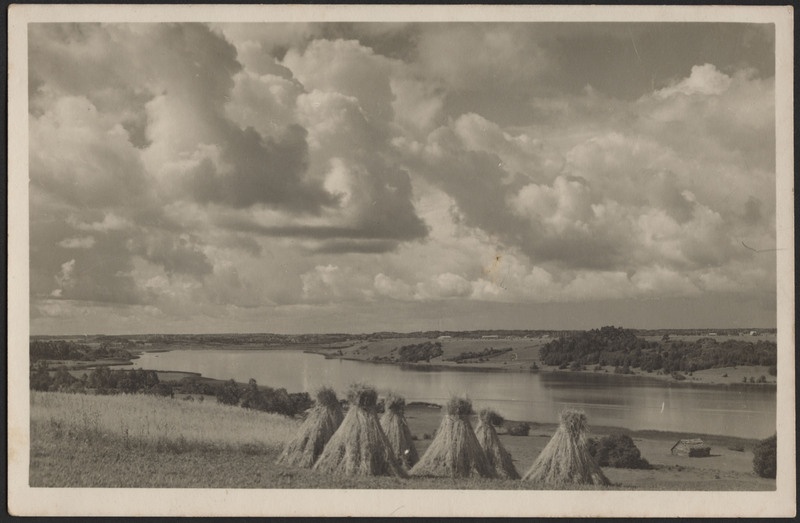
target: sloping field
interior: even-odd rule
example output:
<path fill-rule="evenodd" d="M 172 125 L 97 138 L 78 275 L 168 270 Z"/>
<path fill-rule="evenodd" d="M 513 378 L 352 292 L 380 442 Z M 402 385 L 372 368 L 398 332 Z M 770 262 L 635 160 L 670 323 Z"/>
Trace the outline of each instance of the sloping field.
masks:
<path fill-rule="evenodd" d="M 239 488 L 392 488 L 415 489 L 527 489 L 535 487 L 520 481 L 482 479 L 390 478 L 338 478 L 308 470 L 274 464 L 282 446 L 294 433 L 300 422 L 286 417 L 217 404 L 212 400 L 201 403 L 139 395 L 102 396 L 31 392 L 31 438 L 30 485 L 36 487 L 178 487 Z M 728 450 L 729 441 L 705 438 L 712 447 L 712 457 L 699 459 L 673 456 L 668 452 L 676 437 L 670 433 L 632 433 L 643 456 L 656 467 L 650 470 L 603 469 L 614 485 L 606 488 L 632 490 L 775 490 L 775 481 L 757 477 L 752 471 L 752 442 L 744 442 L 744 452 Z M 534 424 L 529 436 L 499 435 L 511 455 L 519 472 L 524 473 L 554 433 L 555 424 Z M 418 451 L 423 454 L 440 423 L 442 414 L 439 409 L 409 406 L 406 414 Z"/>
<path fill-rule="evenodd" d="M 550 339 L 538 338 L 490 338 L 472 339 L 450 338 L 437 339 L 421 338 L 398 338 L 356 343 L 351 347 L 339 350 L 325 350 L 319 351 L 330 356 L 370 361 L 382 360 L 387 361 L 397 357 L 397 351 L 404 346 L 428 342 L 441 344 L 442 355 L 431 359 L 429 363 L 421 360 L 420 365 L 464 367 L 496 368 L 510 370 L 527 370 L 539 357 L 539 348 Z M 476 358 L 463 360 L 459 363 L 450 360 L 466 353 L 479 353 L 487 349 L 504 349 L 511 348 L 512 350 L 498 355 L 490 356 L 481 361 Z"/>
<path fill-rule="evenodd" d="M 101 396 L 31 391 L 31 427 L 46 427 L 64 432 L 98 434 L 120 437 L 141 444 L 159 442 L 163 444 L 179 442 L 188 445 L 198 444 L 237 448 L 247 444 L 278 448 L 294 433 L 300 422 L 283 416 L 219 404 L 215 401 L 195 402 L 145 395 L 127 395 Z"/>

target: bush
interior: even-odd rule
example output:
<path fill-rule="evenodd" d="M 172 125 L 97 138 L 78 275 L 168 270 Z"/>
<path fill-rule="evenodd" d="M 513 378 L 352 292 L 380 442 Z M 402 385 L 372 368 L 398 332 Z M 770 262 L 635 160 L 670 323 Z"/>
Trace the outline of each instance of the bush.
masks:
<path fill-rule="evenodd" d="M 607 466 L 615 468 L 646 469 L 650 469 L 650 464 L 646 459 L 642 458 L 639 450 L 635 445 L 630 436 L 620 433 L 615 433 L 598 440 L 591 438 L 588 443 L 588 448 L 590 453 L 595 459 L 600 466 Z"/>
<path fill-rule="evenodd" d="M 490 409 L 486 409 L 480 413 L 481 419 L 488 421 L 492 425 L 496 427 L 502 426 L 506 422 L 502 415 Z"/>
<path fill-rule="evenodd" d="M 295 414 L 303 412 L 312 407 L 314 403 L 310 395 L 306 391 L 301 393 L 290 393 L 289 396 L 292 402 Z"/>
<path fill-rule="evenodd" d="M 443 354 L 442 346 L 440 342 L 429 342 L 422 342 L 424 343 L 403 346 L 398 349 L 398 361 L 403 362 L 417 362 L 423 360 L 428 361 Z"/>
<path fill-rule="evenodd" d="M 776 452 L 777 438 L 774 434 L 773 436 L 759 442 L 754 449 L 753 468 L 757 475 L 766 478 L 776 478 Z"/>
<path fill-rule="evenodd" d="M 472 359 L 478 359 L 478 361 L 487 361 L 491 357 L 509 352 L 513 350 L 511 347 L 497 349 L 489 347 L 479 351 L 471 351 L 463 352 L 458 355 L 451 358 L 448 358 L 444 361 L 453 361 L 457 363 L 463 362 Z"/>
<path fill-rule="evenodd" d="M 777 376 L 777 366 L 775 365 L 771 365 L 768 369 L 768 374 L 772 376 Z"/>
<path fill-rule="evenodd" d="M 507 430 L 507 434 L 514 436 L 528 436 L 530 431 L 530 424 L 523 422 L 521 423 L 517 423 L 509 424 Z"/>
<path fill-rule="evenodd" d="M 48 391 L 52 383 L 52 380 L 48 368 L 47 361 L 37 362 L 32 366 L 30 374 L 30 389 L 38 391 Z"/>
<path fill-rule="evenodd" d="M 170 397 L 174 397 L 174 391 L 172 385 L 169 383 L 165 383 L 161 382 L 154 385 L 146 391 L 148 394 L 152 394 L 157 396 Z"/>
<path fill-rule="evenodd" d="M 242 393 L 235 381 L 232 379 L 222 385 L 216 395 L 217 401 L 218 403 L 230 405 L 238 405 L 241 397 Z"/>

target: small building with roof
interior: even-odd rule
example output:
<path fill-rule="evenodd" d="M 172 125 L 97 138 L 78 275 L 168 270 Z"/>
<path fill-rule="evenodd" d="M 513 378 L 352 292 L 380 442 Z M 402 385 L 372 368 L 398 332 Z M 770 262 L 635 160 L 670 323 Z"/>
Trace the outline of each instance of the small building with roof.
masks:
<path fill-rule="evenodd" d="M 694 438 L 692 439 L 679 439 L 671 449 L 671 454 L 675 455 L 693 457 L 705 457 L 710 456 L 711 447 L 705 444 L 701 438 Z"/>

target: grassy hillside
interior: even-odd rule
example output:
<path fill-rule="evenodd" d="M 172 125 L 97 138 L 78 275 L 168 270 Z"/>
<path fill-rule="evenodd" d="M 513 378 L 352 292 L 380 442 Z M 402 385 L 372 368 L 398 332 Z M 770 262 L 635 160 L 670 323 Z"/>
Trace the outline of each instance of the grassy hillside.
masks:
<path fill-rule="evenodd" d="M 80 394 L 48 393 L 31 391 L 31 428 L 44 428 L 52 432 L 67 435 L 121 437 L 133 445 L 143 446 L 158 445 L 208 446 L 237 449 L 247 445 L 278 449 L 294 432 L 301 422 L 283 416 L 218 404 L 214 400 L 200 403 L 145 395 L 121 395 L 105 396 Z"/>
<path fill-rule="evenodd" d="M 539 358 L 539 348 L 547 341 L 543 339 L 496 338 L 478 339 L 449 338 L 440 339 L 412 338 L 395 338 L 372 341 L 360 342 L 350 347 L 338 349 L 316 349 L 315 351 L 331 357 L 342 357 L 350 359 L 387 363 L 403 363 L 400 351 L 403 347 L 435 342 L 441 349 L 441 354 L 428 360 L 420 360 L 416 364 L 422 366 L 431 366 L 461 368 L 472 366 L 491 369 L 514 370 L 528 370 L 533 362 Z M 479 360 L 479 357 L 467 358 L 470 354 L 480 353 L 488 349 L 497 349 L 497 353 Z M 500 352 L 500 349 L 510 349 L 512 350 Z"/>
<path fill-rule="evenodd" d="M 481 489 L 530 489 L 530 484 L 514 480 L 418 478 L 340 478 L 274 463 L 283 445 L 299 425 L 301 421 L 278 415 L 221 405 L 211 400 L 202 403 L 143 395 L 100 396 L 31 391 L 31 434 L 30 485 L 36 487 L 324 488 Z M 604 469 L 616 489 L 663 490 L 774 490 L 776 481 L 756 477 L 752 471 L 752 442 L 709 437 L 705 440 L 714 448 L 712 457 L 699 460 L 670 455 L 669 450 L 677 435 L 665 433 L 640 433 L 630 432 L 641 452 L 655 467 L 650 470 Z M 519 471 L 525 472 L 552 435 L 556 425 L 536 423 L 527 438 L 511 436 L 502 431 L 499 437 L 511 454 Z M 441 419 L 441 410 L 432 408 L 408 407 L 406 416 L 420 454 L 425 451 Z M 747 447 L 741 452 L 727 450 L 734 443 Z M 598 428 L 597 437 L 605 430 Z"/>

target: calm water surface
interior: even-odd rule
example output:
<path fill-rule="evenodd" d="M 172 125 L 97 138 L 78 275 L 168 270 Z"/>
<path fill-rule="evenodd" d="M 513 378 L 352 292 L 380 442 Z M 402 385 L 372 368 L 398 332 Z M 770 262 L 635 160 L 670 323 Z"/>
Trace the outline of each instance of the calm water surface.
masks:
<path fill-rule="evenodd" d="M 332 359 L 295 350 L 177 350 L 162 353 L 145 353 L 133 364 L 136 368 L 198 372 L 207 377 L 245 382 L 253 377 L 260 384 L 295 392 L 313 392 L 323 384 L 331 386 L 342 396 L 353 381 L 362 381 L 374 385 L 381 394 L 391 391 L 401 394 L 409 401 L 445 402 L 452 394 L 469 395 L 476 409 L 490 406 L 509 419 L 521 419 L 542 422 L 555 422 L 559 411 L 568 406 L 581 408 L 587 413 L 591 425 L 715 434 L 764 439 L 776 431 L 776 389 L 731 387 L 715 388 L 668 384 L 651 380 L 602 374 L 570 373 L 481 372 L 454 370 L 432 371 L 404 369 L 396 366 Z"/>

